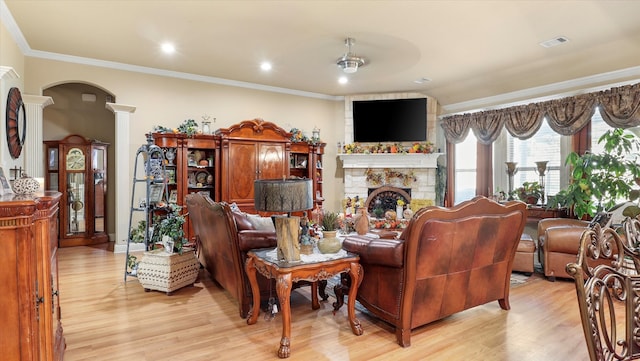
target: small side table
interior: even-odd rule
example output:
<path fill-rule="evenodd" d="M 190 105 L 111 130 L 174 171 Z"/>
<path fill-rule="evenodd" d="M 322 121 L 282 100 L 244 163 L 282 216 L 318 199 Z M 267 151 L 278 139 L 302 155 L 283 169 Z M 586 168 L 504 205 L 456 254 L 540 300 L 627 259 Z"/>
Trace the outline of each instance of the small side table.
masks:
<path fill-rule="evenodd" d="M 353 333 L 358 336 L 364 334 L 359 320 L 355 316 L 355 303 L 358 287 L 362 280 L 363 272 L 362 267 L 359 263 L 359 255 L 348 253 L 344 256 L 334 259 L 310 262 L 286 262 L 271 258 L 274 249 L 261 249 L 248 251 L 245 267 L 253 293 L 253 308 L 250 312 L 246 323 L 250 325 L 256 324 L 260 310 L 260 293 L 256 275 L 256 271 L 268 278 L 276 278 L 276 290 L 279 300 L 283 323 L 283 330 L 278 353 L 279 358 L 286 358 L 290 356 L 291 315 L 290 304 L 290 296 L 293 282 L 304 280 L 312 282 L 312 309 L 319 308 L 317 292 L 317 281 L 326 280 L 338 274 L 349 273 L 351 280 L 351 284 L 357 286 L 349 288 L 348 301 L 348 318 Z"/>

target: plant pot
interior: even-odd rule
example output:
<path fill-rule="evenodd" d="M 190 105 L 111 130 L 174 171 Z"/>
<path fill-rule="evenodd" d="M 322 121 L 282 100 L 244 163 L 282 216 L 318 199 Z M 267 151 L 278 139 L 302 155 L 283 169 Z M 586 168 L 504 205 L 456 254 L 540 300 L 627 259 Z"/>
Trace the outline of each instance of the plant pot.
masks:
<path fill-rule="evenodd" d="M 538 202 L 538 197 L 534 196 L 527 196 L 525 199 L 525 203 L 532 205 L 536 205 Z"/>
<path fill-rule="evenodd" d="M 313 253 L 313 245 L 311 244 L 301 244 L 300 247 L 300 254 L 302 254 L 309 255 Z"/>
<path fill-rule="evenodd" d="M 320 252 L 324 254 L 331 253 L 336 253 L 342 248 L 340 240 L 336 236 L 337 231 L 323 231 L 323 238 L 318 241 L 318 248 Z"/>

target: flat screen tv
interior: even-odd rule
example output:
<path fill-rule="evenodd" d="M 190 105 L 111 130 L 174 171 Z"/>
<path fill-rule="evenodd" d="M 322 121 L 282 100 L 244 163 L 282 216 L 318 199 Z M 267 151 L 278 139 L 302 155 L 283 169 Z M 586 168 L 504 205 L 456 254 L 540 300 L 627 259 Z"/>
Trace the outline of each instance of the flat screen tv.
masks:
<path fill-rule="evenodd" d="M 354 142 L 421 142 L 427 140 L 427 131 L 426 98 L 414 98 L 410 99 L 376 100 L 368 101 L 353 101 Z"/>

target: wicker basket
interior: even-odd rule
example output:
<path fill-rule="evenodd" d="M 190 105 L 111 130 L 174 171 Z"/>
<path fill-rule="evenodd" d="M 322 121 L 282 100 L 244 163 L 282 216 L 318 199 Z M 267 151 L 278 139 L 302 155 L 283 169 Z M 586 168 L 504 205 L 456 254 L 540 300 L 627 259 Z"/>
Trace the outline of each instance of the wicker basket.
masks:
<path fill-rule="evenodd" d="M 193 251 L 185 249 L 182 254 L 176 253 L 170 254 L 161 249 L 145 252 L 138 266 L 137 275 L 140 284 L 144 287 L 145 291 L 156 290 L 165 292 L 169 295 L 174 291 L 188 285 L 193 285 L 198 276 L 200 265 Z"/>

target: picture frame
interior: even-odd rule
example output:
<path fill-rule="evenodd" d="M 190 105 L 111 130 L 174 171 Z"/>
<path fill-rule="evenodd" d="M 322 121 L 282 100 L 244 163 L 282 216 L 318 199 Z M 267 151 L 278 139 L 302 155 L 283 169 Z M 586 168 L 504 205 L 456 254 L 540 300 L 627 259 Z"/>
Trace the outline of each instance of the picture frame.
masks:
<path fill-rule="evenodd" d="M 176 189 L 172 190 L 171 189 L 168 201 L 168 203 L 172 204 L 176 204 L 178 199 L 178 193 Z"/>
<path fill-rule="evenodd" d="M 187 162 L 188 166 L 197 166 L 197 162 L 195 154 L 191 153 L 187 155 Z"/>
<path fill-rule="evenodd" d="M 0 195 L 7 195 L 14 194 L 13 190 L 10 183 L 5 175 L 4 170 L 1 166 L 0 169 Z"/>
<path fill-rule="evenodd" d="M 149 203 L 152 204 L 162 201 L 164 193 L 164 185 L 162 184 L 152 184 L 150 185 L 149 196 Z"/>

